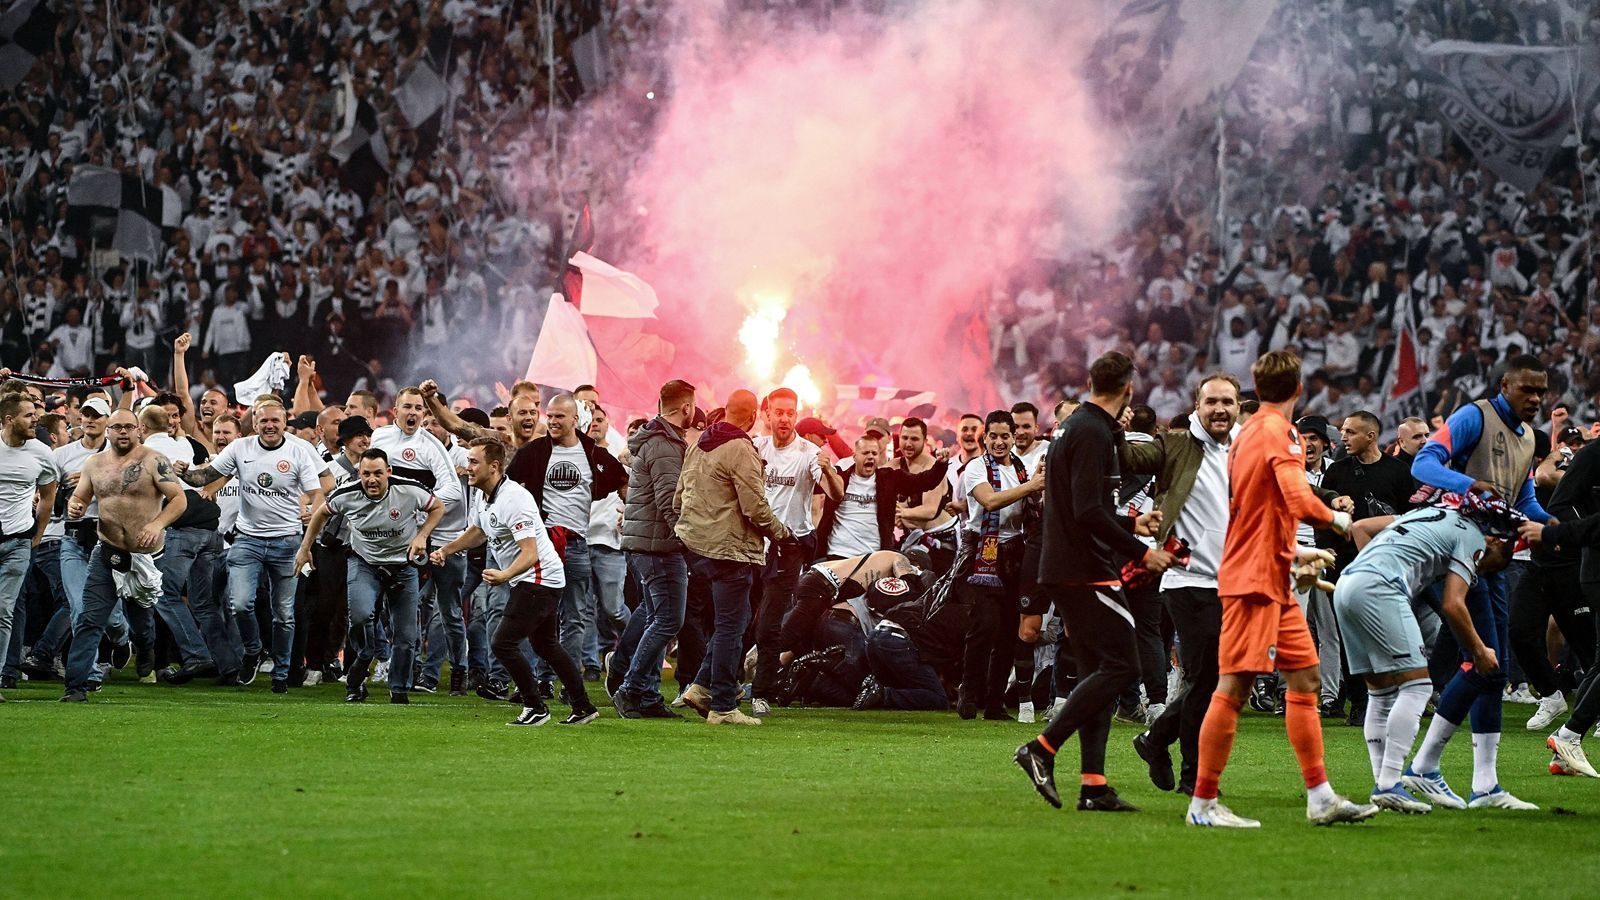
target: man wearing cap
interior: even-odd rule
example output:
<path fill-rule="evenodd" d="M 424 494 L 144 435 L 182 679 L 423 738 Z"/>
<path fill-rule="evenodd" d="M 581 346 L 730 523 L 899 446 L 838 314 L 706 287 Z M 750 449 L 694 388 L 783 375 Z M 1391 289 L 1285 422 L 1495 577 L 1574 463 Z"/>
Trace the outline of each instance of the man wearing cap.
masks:
<path fill-rule="evenodd" d="M 317 413 L 310 411 L 303 411 L 291 417 L 288 426 L 292 434 L 310 443 L 320 451 L 323 449 L 319 442 L 318 418 Z"/>
<path fill-rule="evenodd" d="M 90 504 L 83 518 L 65 523 L 65 535 L 60 548 L 60 573 L 68 607 L 56 610 L 44 633 L 47 638 L 35 643 L 21 667 L 31 674 L 38 672 L 54 676 L 54 660 L 82 611 L 84 586 L 87 576 L 89 554 L 97 542 L 96 523 L 99 504 Z M 105 447 L 107 421 L 112 408 L 104 396 L 93 396 L 84 401 L 79 410 L 83 438 L 53 450 L 53 458 L 66 492 L 76 488 L 85 461 Z M 113 646 L 126 647 L 130 644 L 129 624 L 120 604 L 112 613 L 106 627 L 106 637 Z M 89 690 L 97 690 L 103 676 L 97 668 L 89 674 Z"/>
<path fill-rule="evenodd" d="M 808 441 L 796 439 L 795 425 L 797 418 L 797 396 L 793 390 L 779 387 L 763 401 L 762 408 L 770 434 L 755 438 L 754 445 L 764 464 L 767 501 L 791 534 L 791 540 L 771 545 L 762 573 L 762 591 L 756 626 L 757 665 L 752 690 L 752 713 L 758 717 L 768 715 L 778 684 L 778 639 L 785 617 L 793 606 L 802 568 L 817 555 L 813 535 L 812 495 L 818 490 L 835 502 L 843 500 L 844 482 L 832 462 L 828 448 L 817 449 Z"/>
<path fill-rule="evenodd" d="M 795 424 L 795 433 L 812 444 L 819 447 L 827 446 L 837 456 L 841 457 L 850 454 L 850 446 L 839 437 L 837 430 L 825 424 L 821 419 L 814 417 L 804 417 Z"/>

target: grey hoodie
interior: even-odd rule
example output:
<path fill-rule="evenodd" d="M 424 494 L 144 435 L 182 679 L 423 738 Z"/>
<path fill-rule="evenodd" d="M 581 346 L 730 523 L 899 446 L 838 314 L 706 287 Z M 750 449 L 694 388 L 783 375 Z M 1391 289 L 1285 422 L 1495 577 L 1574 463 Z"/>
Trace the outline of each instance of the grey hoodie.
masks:
<path fill-rule="evenodd" d="M 678 517 L 673 502 L 687 446 L 682 432 L 658 415 L 641 427 L 627 442 L 632 457 L 624 516 L 622 546 L 625 551 L 656 553 L 680 552 L 685 548 L 675 534 Z"/>

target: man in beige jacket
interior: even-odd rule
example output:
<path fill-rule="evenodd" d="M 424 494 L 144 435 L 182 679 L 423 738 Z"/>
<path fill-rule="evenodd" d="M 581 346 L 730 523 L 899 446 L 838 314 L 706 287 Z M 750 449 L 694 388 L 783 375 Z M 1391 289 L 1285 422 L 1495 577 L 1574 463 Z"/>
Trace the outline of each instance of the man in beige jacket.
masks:
<path fill-rule="evenodd" d="M 750 612 L 750 594 L 756 569 L 765 562 L 764 537 L 778 543 L 790 537 L 788 529 L 779 521 L 766 500 L 763 463 L 747 432 L 756 421 L 757 399 L 753 393 L 742 389 L 729 396 L 723 420 L 709 428 L 687 452 L 673 502 L 679 516 L 675 532 L 686 548 L 691 571 L 711 582 L 715 625 L 701 669 L 682 699 L 713 724 L 761 725 L 760 721 L 739 711 L 739 676 L 743 639 Z"/>

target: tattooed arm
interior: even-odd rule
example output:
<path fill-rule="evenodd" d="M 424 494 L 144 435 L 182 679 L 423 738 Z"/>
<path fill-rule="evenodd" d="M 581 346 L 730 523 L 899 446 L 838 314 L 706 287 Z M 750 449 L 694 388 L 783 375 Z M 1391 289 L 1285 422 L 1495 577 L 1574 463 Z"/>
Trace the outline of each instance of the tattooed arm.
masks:
<path fill-rule="evenodd" d="M 496 429 L 479 427 L 462 419 L 440 398 L 437 383 L 430 378 L 421 384 L 420 390 L 429 412 L 440 426 L 466 443 L 479 438 L 487 438 L 503 442 L 504 438 Z"/>
<path fill-rule="evenodd" d="M 152 453 L 154 463 L 152 475 L 156 488 L 166 502 L 160 514 L 141 529 L 137 538 L 140 549 L 152 549 L 160 543 L 165 530 L 187 510 L 187 499 L 175 473 L 172 463 L 161 453 Z"/>
<path fill-rule="evenodd" d="M 190 466 L 187 461 L 180 459 L 168 464 L 174 474 L 186 484 L 196 487 L 204 487 L 227 476 L 215 469 L 213 465 L 208 464 L 197 469 Z"/>

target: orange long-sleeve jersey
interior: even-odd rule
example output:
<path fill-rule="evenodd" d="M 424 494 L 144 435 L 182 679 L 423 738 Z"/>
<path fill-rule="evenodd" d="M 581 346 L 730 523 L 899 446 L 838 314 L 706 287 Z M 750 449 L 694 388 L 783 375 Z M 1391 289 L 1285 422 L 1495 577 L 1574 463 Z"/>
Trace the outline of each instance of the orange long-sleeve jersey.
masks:
<path fill-rule="evenodd" d="M 1304 452 L 1297 429 L 1280 412 L 1265 406 L 1244 425 L 1229 449 L 1230 494 L 1229 517 L 1218 581 L 1220 597 L 1264 596 L 1285 604 L 1293 603 L 1290 572 L 1296 545 L 1297 523 L 1303 520 L 1322 527 L 1332 523 L 1334 513 L 1313 493 L 1305 474 Z"/>

